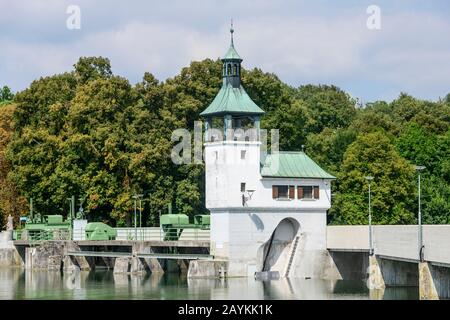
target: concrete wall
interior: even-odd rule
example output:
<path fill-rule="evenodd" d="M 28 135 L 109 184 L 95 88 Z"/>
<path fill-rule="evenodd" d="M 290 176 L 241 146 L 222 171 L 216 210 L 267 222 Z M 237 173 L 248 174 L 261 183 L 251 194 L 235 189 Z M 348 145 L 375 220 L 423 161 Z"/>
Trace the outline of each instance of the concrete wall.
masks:
<path fill-rule="evenodd" d="M 215 258 L 229 260 L 228 276 L 253 276 L 255 272 L 262 270 L 267 245 L 275 229 L 283 219 L 292 219 L 300 225 L 299 235 L 301 240 L 295 254 L 298 258 L 294 260 L 292 274 L 307 277 L 317 277 L 323 265 L 324 260 L 330 260 L 326 248 L 326 213 L 331 204 L 330 179 L 262 178 L 260 172 L 261 142 L 253 141 L 221 141 L 205 143 L 206 206 L 211 212 L 211 253 Z M 272 185 L 311 186 L 319 186 L 319 199 L 297 199 L 297 188 L 294 199 L 272 199 Z M 291 241 L 279 241 L 275 242 L 270 258 L 270 269 L 282 272 L 287 264 L 291 253 Z M 241 183 L 245 183 L 245 190 L 255 190 L 251 195 L 241 191 Z M 248 198 L 243 205 L 243 195 Z"/>
<path fill-rule="evenodd" d="M 424 262 L 419 262 L 418 225 L 394 226 L 374 226 L 373 230 L 374 240 L 374 255 L 369 258 L 370 263 L 368 285 L 370 289 L 382 290 L 386 286 L 406 286 L 419 287 L 420 299 L 429 299 L 450 298 L 450 225 L 423 225 Z M 368 249 L 369 230 L 368 226 L 328 226 L 327 231 L 327 244 L 338 270 L 355 267 L 343 260 L 344 267 L 339 267 L 338 254 L 354 251 Z"/>
<path fill-rule="evenodd" d="M 15 247 L 12 240 L 12 231 L 2 231 L 0 234 L 0 267 L 19 266 L 23 266 L 23 262 L 19 253 Z"/>
<path fill-rule="evenodd" d="M 409 225 L 402 226 L 398 225 L 399 226 L 374 226 L 373 230 L 374 238 L 374 250 L 375 254 L 384 256 L 415 260 L 419 259 L 418 250 L 419 252 L 417 226 Z"/>
<path fill-rule="evenodd" d="M 379 256 L 392 257 L 408 260 L 419 260 L 418 225 L 377 225 L 373 227 L 374 253 Z M 369 246 L 369 230 L 368 226 L 327 226 L 327 247 L 331 250 L 342 250 L 346 251 L 359 250 L 368 250 Z M 450 264 L 450 225 L 423 225 L 424 260 L 445 264 Z"/>
<path fill-rule="evenodd" d="M 283 219 L 292 219 L 300 224 L 298 235 L 301 237 L 297 251 L 298 258 L 293 268 L 294 275 L 298 275 L 315 277 L 321 266 L 317 261 L 323 258 L 326 254 L 326 212 L 310 212 L 282 210 L 278 211 L 256 211 L 251 208 L 245 208 L 234 211 L 221 211 L 211 210 L 211 254 L 220 259 L 229 259 L 229 276 L 253 276 L 255 271 L 261 271 L 264 257 L 264 248 L 275 229 Z"/>
<path fill-rule="evenodd" d="M 331 250 L 344 250 L 349 251 L 353 250 L 357 251 L 364 250 L 368 250 L 369 248 L 368 226 L 327 226 L 326 238 L 327 244 L 327 248 Z"/>
<path fill-rule="evenodd" d="M 424 251 L 424 259 L 427 261 L 431 261 L 443 263 L 450 265 L 450 225 L 425 225 L 423 229 Z"/>

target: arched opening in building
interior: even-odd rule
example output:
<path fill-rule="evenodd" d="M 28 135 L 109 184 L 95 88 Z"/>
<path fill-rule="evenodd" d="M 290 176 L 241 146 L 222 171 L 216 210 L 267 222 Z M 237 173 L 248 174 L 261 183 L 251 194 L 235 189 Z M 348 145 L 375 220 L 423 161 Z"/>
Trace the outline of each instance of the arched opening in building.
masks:
<path fill-rule="evenodd" d="M 277 271 L 281 273 L 284 271 L 292 253 L 291 246 L 300 229 L 300 223 L 296 220 L 292 218 L 285 218 L 277 225 L 270 238 L 263 246 L 262 263 L 261 271 Z"/>

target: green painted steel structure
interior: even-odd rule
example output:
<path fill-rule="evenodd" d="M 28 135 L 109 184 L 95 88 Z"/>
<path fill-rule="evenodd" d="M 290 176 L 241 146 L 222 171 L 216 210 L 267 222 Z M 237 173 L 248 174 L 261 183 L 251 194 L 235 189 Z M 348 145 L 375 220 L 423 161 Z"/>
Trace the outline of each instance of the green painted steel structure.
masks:
<path fill-rule="evenodd" d="M 16 230 L 13 234 L 13 239 L 16 240 L 43 241 L 50 240 L 69 240 L 71 237 L 71 222 L 63 219 L 63 216 L 59 215 L 45 215 L 42 217 L 35 217 L 28 219 L 23 229 Z"/>
<path fill-rule="evenodd" d="M 92 222 L 87 224 L 85 229 L 86 237 L 87 240 L 115 240 L 117 236 L 117 230 L 101 222 Z"/>
<path fill-rule="evenodd" d="M 337 179 L 335 177 L 324 170 L 303 152 L 290 152 L 280 151 L 280 152 L 267 155 L 261 170 L 261 176 L 266 177 L 293 178 L 312 178 L 333 179 Z"/>

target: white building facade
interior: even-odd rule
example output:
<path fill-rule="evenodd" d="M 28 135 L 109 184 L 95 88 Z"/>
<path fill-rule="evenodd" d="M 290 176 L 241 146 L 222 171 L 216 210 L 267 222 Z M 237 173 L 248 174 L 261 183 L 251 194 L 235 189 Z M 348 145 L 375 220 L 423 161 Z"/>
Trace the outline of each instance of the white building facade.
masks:
<path fill-rule="evenodd" d="M 241 59 L 235 50 L 232 37 L 231 45 L 223 60 L 223 86 L 214 100 L 200 115 L 206 119 L 205 144 L 206 206 L 211 215 L 211 253 L 216 259 L 228 261 L 227 276 L 254 276 L 255 272 L 267 271 L 278 272 L 280 277 L 301 277 L 322 278 L 328 263 L 329 257 L 326 248 L 326 214 L 331 205 L 331 181 L 335 178 L 323 170 L 303 152 L 279 152 L 267 153 L 262 151 L 259 130 L 260 117 L 265 113 L 250 98 L 241 85 L 240 80 Z M 240 135 L 244 129 L 251 133 L 246 136 Z M 217 121 L 223 126 L 217 128 Z"/>

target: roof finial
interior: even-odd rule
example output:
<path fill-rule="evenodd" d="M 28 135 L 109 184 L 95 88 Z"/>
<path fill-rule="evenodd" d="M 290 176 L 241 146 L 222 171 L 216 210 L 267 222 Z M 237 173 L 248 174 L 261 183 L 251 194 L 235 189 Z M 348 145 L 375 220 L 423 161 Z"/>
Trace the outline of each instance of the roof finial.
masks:
<path fill-rule="evenodd" d="M 230 29 L 231 39 L 231 45 L 234 46 L 233 39 L 233 35 L 234 31 L 233 26 L 233 20 L 231 17 L 231 25 Z"/>

